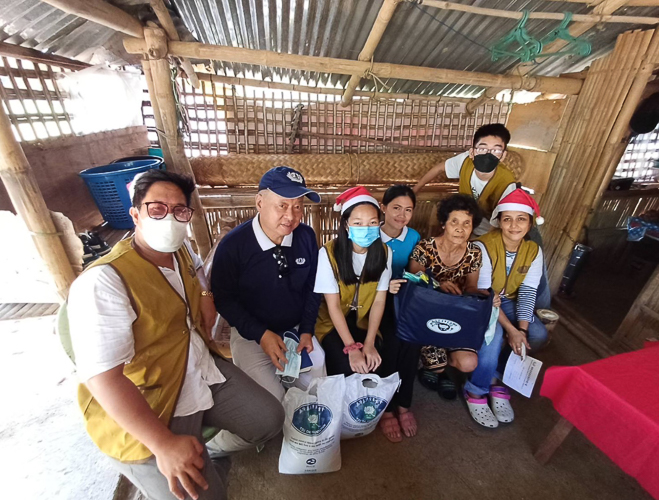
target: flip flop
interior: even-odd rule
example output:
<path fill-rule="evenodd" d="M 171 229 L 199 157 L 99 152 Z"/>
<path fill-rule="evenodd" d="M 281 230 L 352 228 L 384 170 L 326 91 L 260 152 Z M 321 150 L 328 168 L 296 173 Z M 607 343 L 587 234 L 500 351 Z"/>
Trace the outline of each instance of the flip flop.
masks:
<path fill-rule="evenodd" d="M 412 437 L 416 435 L 416 431 L 418 430 L 418 426 L 415 417 L 411 411 L 408 411 L 404 413 L 399 413 L 398 418 L 403 434 L 407 437 Z M 414 429 L 414 434 L 408 436 L 408 432 L 411 432 L 412 429 Z"/>
<path fill-rule="evenodd" d="M 494 428 L 498 427 L 499 422 L 488 405 L 486 397 L 480 398 L 471 398 L 465 390 L 464 395 L 471 416 L 479 425 L 489 428 Z"/>
<path fill-rule="evenodd" d="M 514 419 L 514 411 L 509 401 L 511 396 L 507 388 L 502 386 L 490 386 L 490 404 L 492 412 L 498 421 L 502 423 L 511 423 Z"/>
<path fill-rule="evenodd" d="M 395 415 L 385 417 L 384 414 L 380 421 L 379 425 L 383 433 L 388 440 L 393 443 L 398 443 L 402 441 L 402 434 L 400 426 L 398 420 Z M 397 430 L 399 436 L 395 438 L 394 434 Z"/>
<path fill-rule="evenodd" d="M 418 379 L 421 385 L 427 389 L 435 392 L 439 391 L 438 374 L 429 370 L 425 369 L 420 369 L 418 372 Z"/>
<path fill-rule="evenodd" d="M 447 400 L 455 400 L 457 397 L 457 388 L 455 384 L 449 376 L 444 372 L 438 374 L 438 385 L 439 383 L 438 393 L 441 398 Z"/>

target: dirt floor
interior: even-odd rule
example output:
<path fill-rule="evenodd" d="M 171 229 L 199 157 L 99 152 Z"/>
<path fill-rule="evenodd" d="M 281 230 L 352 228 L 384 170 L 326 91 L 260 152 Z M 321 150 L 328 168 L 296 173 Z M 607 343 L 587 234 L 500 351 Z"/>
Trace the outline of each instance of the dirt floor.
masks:
<path fill-rule="evenodd" d="M 281 439 L 275 439 L 259 454 L 249 451 L 236 456 L 231 473 L 230 496 L 233 500 L 289 500 L 312 497 L 317 500 L 484 499 L 579 499 L 618 500 L 651 499 L 635 481 L 627 476 L 578 432 L 574 430 L 546 467 L 538 465 L 531 455 L 559 418 L 549 401 L 536 396 L 529 400 L 519 395 L 512 398 L 518 419 L 512 424 L 495 430 L 484 429 L 471 420 L 462 401 L 445 402 L 434 394 L 417 385 L 414 410 L 420 425 L 419 436 L 393 445 L 378 433 L 342 444 L 343 468 L 337 473 L 313 476 L 283 476 L 276 471 Z M 0 467 L 4 479 L 2 498 L 63 500 L 112 499 L 117 476 L 87 437 L 75 403 L 75 376 L 52 331 L 53 322 L 51 318 L 0 322 L 0 369 L 3 409 L 0 413 Z M 578 364 L 595 360 L 595 355 L 559 327 L 551 344 L 539 357 L 547 364 Z"/>

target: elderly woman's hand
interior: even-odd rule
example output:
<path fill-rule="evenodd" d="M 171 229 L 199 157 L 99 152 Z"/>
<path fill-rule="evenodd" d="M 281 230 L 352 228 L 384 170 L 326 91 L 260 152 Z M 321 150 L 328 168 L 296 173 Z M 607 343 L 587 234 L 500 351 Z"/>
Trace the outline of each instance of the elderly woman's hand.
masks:
<path fill-rule="evenodd" d="M 399 292 L 401 285 L 408 281 L 405 279 L 394 279 L 390 281 L 389 286 L 389 292 L 392 294 L 396 294 Z"/>
<path fill-rule="evenodd" d="M 440 281 L 440 286 L 441 290 L 447 293 L 458 295 L 462 295 L 462 291 L 460 287 L 455 283 L 448 281 L 442 281 L 441 283 Z"/>

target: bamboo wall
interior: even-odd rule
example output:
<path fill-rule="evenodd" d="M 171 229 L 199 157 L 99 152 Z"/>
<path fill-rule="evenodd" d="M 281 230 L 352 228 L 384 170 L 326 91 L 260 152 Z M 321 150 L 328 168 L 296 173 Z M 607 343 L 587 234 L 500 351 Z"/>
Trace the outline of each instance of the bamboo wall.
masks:
<path fill-rule="evenodd" d="M 655 65 L 659 60 L 659 36 L 655 36 L 654 30 L 623 33 L 619 36 L 614 51 L 606 57 L 596 60 L 591 66 L 565 132 L 549 182 L 549 187 L 541 201 L 541 210 L 546 221 L 543 231 L 551 288 L 556 291 L 575 242 L 579 240 L 585 223 L 604 188 L 608 183 L 624 150 L 629 121 Z"/>
<path fill-rule="evenodd" d="M 656 339 L 659 338 L 659 265 L 653 275 L 639 295 L 614 336 L 614 340 L 620 344 L 622 348 L 631 349 L 637 349 L 643 347 L 644 340 L 652 338 Z"/>
<path fill-rule="evenodd" d="M 71 119 L 65 108 L 64 101 L 66 96 L 59 90 L 55 80 L 58 73 L 71 70 L 52 65 L 7 57 L 0 57 L 0 97 L 4 104 L 16 138 L 22 142 L 28 142 L 62 136 L 72 135 Z"/>
<path fill-rule="evenodd" d="M 469 147 L 475 130 L 485 123 L 506 122 L 510 108 L 510 104 L 490 101 L 482 105 L 471 114 L 466 113 L 466 100 L 445 98 L 386 99 L 382 98 L 356 97 L 349 108 L 340 107 L 340 95 L 294 92 L 224 84 L 218 82 L 202 81 L 202 89 L 194 89 L 187 80 L 177 80 L 182 109 L 187 118 L 187 129 L 184 134 L 187 156 L 212 156 L 233 153 L 266 154 L 293 153 L 313 153 L 328 154 L 390 152 L 413 152 L 447 150 L 463 151 Z M 153 129 L 154 125 L 150 104 L 145 100 L 145 123 Z M 295 128 L 299 134 L 290 134 Z M 297 115 L 297 125 L 293 125 Z"/>

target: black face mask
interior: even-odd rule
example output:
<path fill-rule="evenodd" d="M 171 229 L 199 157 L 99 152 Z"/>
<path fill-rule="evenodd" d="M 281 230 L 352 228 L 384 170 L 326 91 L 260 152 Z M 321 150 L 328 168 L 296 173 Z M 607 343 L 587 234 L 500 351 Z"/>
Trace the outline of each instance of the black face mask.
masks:
<path fill-rule="evenodd" d="M 474 156 L 473 162 L 476 170 L 482 173 L 489 173 L 493 171 L 498 165 L 500 160 L 495 156 L 491 153 L 487 153 L 480 155 Z"/>

